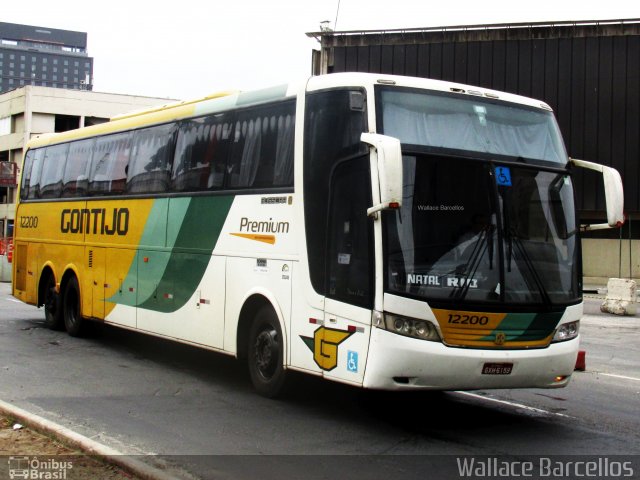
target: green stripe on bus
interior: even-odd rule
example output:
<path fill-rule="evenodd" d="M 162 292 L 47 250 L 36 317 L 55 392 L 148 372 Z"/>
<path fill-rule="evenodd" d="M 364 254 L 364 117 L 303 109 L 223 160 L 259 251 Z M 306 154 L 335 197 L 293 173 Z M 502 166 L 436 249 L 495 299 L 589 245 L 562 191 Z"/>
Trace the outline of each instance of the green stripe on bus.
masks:
<path fill-rule="evenodd" d="M 181 308 L 192 296 L 200 282 L 209 263 L 212 254 L 235 196 L 191 197 L 189 204 L 171 250 L 165 270 L 157 281 L 156 294 L 137 305 L 141 308 L 167 313 L 174 312 Z M 180 220 L 169 215 L 168 224 Z M 171 293 L 171 298 L 164 297 L 166 293 Z"/>
<path fill-rule="evenodd" d="M 531 341 L 542 340 L 548 337 L 555 329 L 564 312 L 536 313 L 509 313 L 492 333 L 480 339 L 483 341 L 494 341 L 497 332 L 502 332 L 506 334 L 507 341 Z"/>
<path fill-rule="evenodd" d="M 178 310 L 190 299 L 202 279 L 235 196 L 204 196 L 156 200 L 150 212 L 140 244 L 140 249 L 134 257 L 127 276 L 127 280 L 135 278 L 137 285 L 137 300 L 128 302 L 121 298 L 111 297 L 107 301 L 168 313 Z M 166 231 L 166 239 L 162 236 Z"/>

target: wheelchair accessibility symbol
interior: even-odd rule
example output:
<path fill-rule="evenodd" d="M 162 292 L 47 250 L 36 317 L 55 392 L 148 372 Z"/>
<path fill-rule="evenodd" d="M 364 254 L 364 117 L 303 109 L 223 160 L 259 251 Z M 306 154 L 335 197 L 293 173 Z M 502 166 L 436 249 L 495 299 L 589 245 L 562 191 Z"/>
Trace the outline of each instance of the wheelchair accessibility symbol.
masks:
<path fill-rule="evenodd" d="M 353 351 L 348 351 L 347 360 L 347 367 L 348 371 L 356 373 L 358 372 L 358 353 Z"/>
<path fill-rule="evenodd" d="M 498 166 L 495 169 L 496 183 L 500 186 L 512 186 L 510 167 Z"/>

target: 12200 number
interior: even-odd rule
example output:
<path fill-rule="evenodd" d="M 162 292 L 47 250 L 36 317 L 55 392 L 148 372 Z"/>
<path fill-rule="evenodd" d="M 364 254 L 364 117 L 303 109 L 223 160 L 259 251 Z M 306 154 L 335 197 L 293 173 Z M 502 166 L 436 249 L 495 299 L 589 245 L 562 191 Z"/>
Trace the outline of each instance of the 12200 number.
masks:
<path fill-rule="evenodd" d="M 455 324 L 480 325 L 487 325 L 489 321 L 487 316 L 466 315 L 454 314 L 449 314 L 448 323 Z"/>
<path fill-rule="evenodd" d="M 21 216 L 20 219 L 20 227 L 23 228 L 37 228 L 38 224 L 38 217 L 36 216 Z"/>

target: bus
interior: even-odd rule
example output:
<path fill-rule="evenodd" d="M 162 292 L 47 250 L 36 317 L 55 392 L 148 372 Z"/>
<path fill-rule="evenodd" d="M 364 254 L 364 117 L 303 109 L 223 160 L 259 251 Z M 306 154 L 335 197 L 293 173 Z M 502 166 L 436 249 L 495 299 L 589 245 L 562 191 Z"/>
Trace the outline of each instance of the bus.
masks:
<path fill-rule="evenodd" d="M 364 388 L 388 390 L 456 390 L 566 386 L 575 367 L 583 309 L 579 233 L 572 180 L 578 167 L 601 171 L 606 194 L 607 222 L 589 228 L 615 227 L 624 223 L 621 176 L 612 168 L 568 158 L 552 109 L 540 101 L 482 88 L 433 80 L 377 74 L 347 73 L 312 77 L 303 82 L 250 92 L 228 92 L 124 115 L 103 124 L 33 139 L 26 147 L 16 214 L 13 295 L 26 303 L 44 307 L 45 325 L 79 336 L 91 320 L 225 353 L 247 362 L 252 383 L 262 396 L 278 396 L 291 370 Z"/>

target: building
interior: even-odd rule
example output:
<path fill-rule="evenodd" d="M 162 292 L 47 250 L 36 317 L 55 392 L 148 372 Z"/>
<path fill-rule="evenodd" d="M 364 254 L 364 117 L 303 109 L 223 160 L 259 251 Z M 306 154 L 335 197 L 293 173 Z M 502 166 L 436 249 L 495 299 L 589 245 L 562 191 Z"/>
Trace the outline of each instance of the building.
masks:
<path fill-rule="evenodd" d="M 87 33 L 23 25 L 0 22 L 0 93 L 28 85 L 81 90 L 92 90 L 93 78 L 93 58 L 89 57 L 87 51 Z"/>
<path fill-rule="evenodd" d="M 368 31 L 323 31 L 306 34 L 320 41 L 320 50 L 313 53 L 313 74 L 356 71 L 424 77 L 475 85 L 541 99 L 554 109 L 570 156 L 611 166 L 621 173 L 625 189 L 625 210 L 628 214 L 628 221 L 622 230 L 606 230 L 583 235 L 584 277 L 640 277 L 640 19 L 625 20 L 556 22 L 517 24 L 478 25 L 415 29 Z M 590 172 L 576 173 L 577 205 L 582 223 L 601 222 L 604 217 L 604 196 L 601 177 Z"/>
<path fill-rule="evenodd" d="M 34 86 L 25 86 L 0 95 L 0 237 L 12 236 L 18 179 L 25 145 L 33 136 L 45 133 L 59 132 L 105 122 L 115 115 L 168 103 L 174 101 L 166 99 L 105 93 Z"/>

